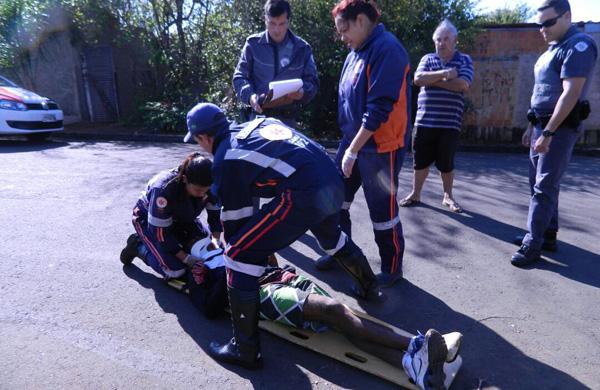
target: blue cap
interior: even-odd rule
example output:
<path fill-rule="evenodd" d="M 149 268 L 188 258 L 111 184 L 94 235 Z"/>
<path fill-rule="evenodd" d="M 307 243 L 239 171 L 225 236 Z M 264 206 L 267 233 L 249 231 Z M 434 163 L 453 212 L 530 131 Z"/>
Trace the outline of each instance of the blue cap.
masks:
<path fill-rule="evenodd" d="M 230 125 L 225 115 L 219 107 L 211 103 L 199 103 L 189 111 L 186 118 L 188 132 L 184 138 L 184 142 L 193 142 L 193 136 L 201 134 L 214 134 L 217 130 Z"/>

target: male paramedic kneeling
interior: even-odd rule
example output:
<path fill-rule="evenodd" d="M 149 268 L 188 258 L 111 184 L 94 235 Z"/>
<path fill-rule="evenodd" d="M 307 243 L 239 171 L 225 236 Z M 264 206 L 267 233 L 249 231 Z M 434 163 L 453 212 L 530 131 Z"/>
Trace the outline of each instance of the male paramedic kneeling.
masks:
<path fill-rule="evenodd" d="M 199 103 L 187 115 L 188 134 L 184 138 L 185 142 L 196 141 L 204 151 L 214 154 L 213 167 L 214 189 L 222 205 L 221 218 L 224 230 L 224 238 L 227 244 L 224 259 L 227 272 L 227 286 L 233 326 L 233 338 L 226 344 L 211 343 L 210 352 L 215 359 L 257 369 L 262 365 L 258 335 L 259 301 L 258 278 L 263 275 L 269 255 L 290 245 L 308 230 L 312 232 L 323 249 L 335 258 L 355 281 L 355 292 L 362 298 L 382 301 L 384 297 L 379 289 L 375 276 L 360 248 L 342 232 L 338 221 L 344 193 L 341 175 L 333 162 L 320 145 L 277 120 L 270 118 L 258 118 L 253 121 L 239 125 L 231 125 L 221 110 L 212 103 Z M 254 214 L 253 197 L 274 198 Z"/>

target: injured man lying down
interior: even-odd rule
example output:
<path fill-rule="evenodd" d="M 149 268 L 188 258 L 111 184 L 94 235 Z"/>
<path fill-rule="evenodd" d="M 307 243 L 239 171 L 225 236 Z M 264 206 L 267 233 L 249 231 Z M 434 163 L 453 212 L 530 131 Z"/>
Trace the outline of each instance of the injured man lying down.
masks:
<path fill-rule="evenodd" d="M 292 327 L 320 332 L 332 329 L 341 333 L 351 342 L 359 348 L 405 371 L 410 379 L 422 389 L 445 389 L 445 378 L 444 365 L 454 361 L 458 356 L 463 334 L 454 332 L 442 335 L 434 329 L 430 329 L 424 334 L 408 337 L 389 327 L 360 316 L 347 306 L 339 302 L 311 280 L 297 273 L 293 267 L 287 265 L 283 267 L 269 266 L 259 280 L 260 290 L 260 317 L 264 320 L 272 321 Z M 208 318 L 214 318 L 223 313 L 228 305 L 226 282 L 226 271 L 223 258 L 223 249 L 216 247 L 209 237 L 197 241 L 191 246 L 190 254 L 204 260 L 193 265 L 189 272 L 186 282 L 190 297 L 194 305 Z"/>

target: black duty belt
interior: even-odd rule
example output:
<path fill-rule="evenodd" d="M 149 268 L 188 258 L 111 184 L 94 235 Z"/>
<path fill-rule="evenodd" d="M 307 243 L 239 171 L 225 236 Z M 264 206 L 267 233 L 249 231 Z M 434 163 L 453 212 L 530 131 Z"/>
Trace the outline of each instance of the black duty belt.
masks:
<path fill-rule="evenodd" d="M 559 127 L 573 128 L 577 128 L 583 120 L 587 119 L 591 111 L 589 101 L 585 100 L 583 101 L 578 101 L 573 109 L 569 114 L 565 120 L 561 123 Z M 544 116 L 538 116 L 530 109 L 527 114 L 527 118 L 529 122 L 533 124 L 534 126 L 539 124 L 542 129 L 544 129 L 550 120 L 552 115 Z"/>

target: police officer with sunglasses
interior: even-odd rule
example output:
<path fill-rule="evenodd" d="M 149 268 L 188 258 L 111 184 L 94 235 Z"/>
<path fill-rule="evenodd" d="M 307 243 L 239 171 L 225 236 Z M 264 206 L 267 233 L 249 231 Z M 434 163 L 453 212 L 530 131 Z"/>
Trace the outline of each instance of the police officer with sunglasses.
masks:
<path fill-rule="evenodd" d="M 549 45 L 547 51 L 541 55 L 535 65 L 534 71 L 535 81 L 528 115 L 529 125 L 523 137 L 523 143 L 530 148 L 529 180 L 531 193 L 527 224 L 527 234 L 523 237 L 517 237 L 515 242 L 521 245 L 519 250 L 512 256 L 511 263 L 516 266 L 525 266 L 539 260 L 542 250 L 556 250 L 556 239 L 558 228 L 558 203 L 560 182 L 570 160 L 574 145 L 582 130 L 581 122 L 589 113 L 589 106 L 585 98 L 590 85 L 590 80 L 598 55 L 598 50 L 594 41 L 589 35 L 579 32 L 575 26 L 571 25 L 571 14 L 570 5 L 567 0 L 544 0 L 538 9 L 538 25 L 543 38 Z"/>

